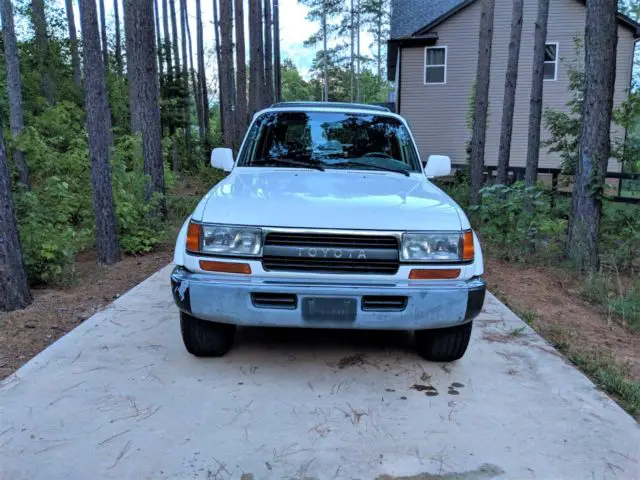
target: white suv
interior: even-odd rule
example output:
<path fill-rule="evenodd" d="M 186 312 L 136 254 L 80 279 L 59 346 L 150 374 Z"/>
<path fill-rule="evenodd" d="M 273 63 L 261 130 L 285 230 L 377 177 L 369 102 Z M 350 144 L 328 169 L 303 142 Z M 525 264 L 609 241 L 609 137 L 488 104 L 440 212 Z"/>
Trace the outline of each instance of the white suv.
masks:
<path fill-rule="evenodd" d="M 482 250 L 465 214 L 458 205 L 428 179 L 450 174 L 451 166 L 448 156 L 430 156 L 423 169 L 416 146 L 405 120 L 382 107 L 331 103 L 279 103 L 255 115 L 235 161 L 231 149 L 217 148 L 212 152 L 211 165 L 230 173 L 207 193 L 183 226 L 177 239 L 171 285 L 175 301 L 180 310 L 182 335 L 187 351 L 197 356 L 222 356 L 231 348 L 236 326 L 258 326 L 415 331 L 416 348 L 427 360 L 450 361 L 462 358 L 468 346 L 474 317 L 480 312 L 485 297 Z"/>

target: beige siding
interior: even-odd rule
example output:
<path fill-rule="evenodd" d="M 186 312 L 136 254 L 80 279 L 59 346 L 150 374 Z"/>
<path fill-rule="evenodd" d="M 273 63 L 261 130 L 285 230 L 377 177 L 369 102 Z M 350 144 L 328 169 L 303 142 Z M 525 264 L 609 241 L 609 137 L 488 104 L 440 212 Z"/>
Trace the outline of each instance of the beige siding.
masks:
<path fill-rule="evenodd" d="M 446 45 L 448 50 L 447 85 L 424 85 L 424 48 L 403 49 L 402 56 L 401 114 L 407 118 L 418 143 L 421 155 L 425 158 L 433 153 L 450 155 L 454 163 L 466 162 L 465 145 L 470 136 L 467 121 L 470 94 L 476 71 L 480 4 L 476 2 L 435 28 L 439 36 L 438 45 Z M 584 4 L 575 0 L 551 1 L 547 41 L 559 43 L 559 67 L 556 81 L 544 81 L 544 108 L 565 109 L 569 94 L 568 67 L 577 60 L 574 37 L 584 35 L 586 11 Z M 491 68 L 490 107 L 485 159 L 488 165 L 496 165 L 497 159 L 512 8 L 512 0 L 496 0 L 493 50 Z M 525 0 L 522 39 L 512 145 L 511 166 L 525 166 L 526 160 L 534 27 L 537 11 L 537 1 Z M 630 80 L 634 42 L 633 36 L 629 28 L 619 27 L 615 104 L 619 105 L 626 97 Z M 542 147 L 539 167 L 559 167 L 559 158 Z M 624 136 L 624 130 L 614 129 L 614 136 Z M 616 172 L 620 167 L 612 162 L 610 169 Z M 547 136 L 543 129 L 543 140 Z"/>

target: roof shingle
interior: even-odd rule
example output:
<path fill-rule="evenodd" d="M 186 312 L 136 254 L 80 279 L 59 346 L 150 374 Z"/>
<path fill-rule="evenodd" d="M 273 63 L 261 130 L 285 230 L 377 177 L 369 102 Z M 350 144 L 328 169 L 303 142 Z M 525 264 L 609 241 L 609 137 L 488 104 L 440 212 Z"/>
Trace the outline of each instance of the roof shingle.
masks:
<path fill-rule="evenodd" d="M 390 35 L 391 39 L 396 39 L 410 36 L 414 33 L 465 2 L 465 0 L 392 0 L 391 21 L 391 30 Z"/>

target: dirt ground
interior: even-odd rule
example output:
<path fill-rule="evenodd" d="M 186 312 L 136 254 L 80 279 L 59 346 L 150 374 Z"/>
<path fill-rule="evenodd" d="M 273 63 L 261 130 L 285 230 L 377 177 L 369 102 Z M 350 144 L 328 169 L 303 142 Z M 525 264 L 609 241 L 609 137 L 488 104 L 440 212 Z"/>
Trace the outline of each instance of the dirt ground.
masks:
<path fill-rule="evenodd" d="M 0 378 L 6 377 L 46 347 L 162 267 L 171 260 L 172 245 L 167 243 L 148 255 L 126 257 L 113 267 L 97 267 L 94 252 L 85 252 L 77 258 L 77 283 L 67 288 L 33 288 L 34 302 L 26 310 L 0 314 Z M 525 267 L 490 259 L 486 266 L 489 288 L 519 314 L 526 312 L 534 312 L 534 325 L 542 334 L 560 331 L 574 348 L 586 352 L 598 351 L 613 358 L 620 363 L 628 364 L 633 378 L 640 379 L 640 334 L 633 334 L 608 317 L 605 311 L 578 298 L 576 291 L 576 279 L 559 269 L 536 267 Z"/>
<path fill-rule="evenodd" d="M 550 341 L 559 334 L 571 346 L 572 350 L 586 353 L 595 352 L 614 359 L 616 363 L 628 365 L 630 377 L 640 381 L 640 334 L 622 326 L 602 308 L 581 299 L 578 294 L 578 279 L 566 271 L 558 268 L 523 266 L 492 259 L 485 259 L 488 285 L 490 290 L 518 314 L 524 318 L 527 312 L 532 316 L 532 326 Z"/>
<path fill-rule="evenodd" d="M 88 318 L 171 261 L 172 246 L 165 244 L 152 253 L 140 256 L 128 256 L 114 266 L 98 266 L 95 260 L 95 252 L 90 251 L 79 254 L 76 265 L 77 278 L 73 285 L 66 288 L 32 288 L 34 301 L 27 309 L 8 313 L 0 313 L 0 379 L 6 377 L 41 351 Z"/>

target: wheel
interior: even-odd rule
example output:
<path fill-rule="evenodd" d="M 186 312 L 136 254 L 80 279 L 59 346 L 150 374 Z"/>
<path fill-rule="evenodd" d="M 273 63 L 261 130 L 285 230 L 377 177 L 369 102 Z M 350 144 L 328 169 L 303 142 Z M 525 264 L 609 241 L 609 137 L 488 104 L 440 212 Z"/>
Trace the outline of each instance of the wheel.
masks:
<path fill-rule="evenodd" d="M 184 344 L 188 352 L 197 357 L 220 357 L 225 355 L 230 349 L 233 343 L 236 327 L 235 325 L 206 321 L 198 319 L 181 311 L 180 316 L 181 331 Z"/>
<path fill-rule="evenodd" d="M 469 343 L 472 329 L 472 321 L 455 327 L 429 330 L 420 330 L 415 332 L 416 347 L 419 354 L 429 361 L 450 362 L 462 358 L 466 351 Z"/>

